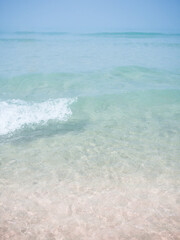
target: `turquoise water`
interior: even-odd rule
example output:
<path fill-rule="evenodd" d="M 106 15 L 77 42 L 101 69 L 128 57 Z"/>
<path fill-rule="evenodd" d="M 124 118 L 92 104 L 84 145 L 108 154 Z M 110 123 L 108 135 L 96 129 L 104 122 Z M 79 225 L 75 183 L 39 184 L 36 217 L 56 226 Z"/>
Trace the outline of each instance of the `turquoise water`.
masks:
<path fill-rule="evenodd" d="M 134 239 L 177 239 L 180 233 L 178 228 L 179 216 L 179 198 L 180 114 L 180 34 L 144 33 L 102 33 L 82 34 L 35 32 L 25 32 L 5 33 L 1 32 L 0 37 L 0 185 L 1 190 L 0 201 L 0 236 L 18 239 Z"/>

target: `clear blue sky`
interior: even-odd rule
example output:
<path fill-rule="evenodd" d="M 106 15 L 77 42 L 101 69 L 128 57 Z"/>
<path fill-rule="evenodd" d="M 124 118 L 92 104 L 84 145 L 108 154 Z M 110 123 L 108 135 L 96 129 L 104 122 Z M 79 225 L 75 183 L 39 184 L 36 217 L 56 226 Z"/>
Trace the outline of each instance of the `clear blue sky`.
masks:
<path fill-rule="evenodd" d="M 180 32 L 180 0 L 0 0 L 0 30 L 37 31 L 57 31 L 78 32 L 85 31 L 89 32 L 96 31 L 176 31 Z"/>

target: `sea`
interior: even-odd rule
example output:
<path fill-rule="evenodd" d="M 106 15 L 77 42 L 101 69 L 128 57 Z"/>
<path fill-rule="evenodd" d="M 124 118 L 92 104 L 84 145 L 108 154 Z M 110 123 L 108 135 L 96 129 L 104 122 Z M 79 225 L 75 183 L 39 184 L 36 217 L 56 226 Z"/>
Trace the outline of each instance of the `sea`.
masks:
<path fill-rule="evenodd" d="M 180 238 L 180 95 L 180 33 L 122 32 L 74 33 L 58 32 L 0 32 L 0 239 L 25 240 L 138 240 L 176 240 Z"/>

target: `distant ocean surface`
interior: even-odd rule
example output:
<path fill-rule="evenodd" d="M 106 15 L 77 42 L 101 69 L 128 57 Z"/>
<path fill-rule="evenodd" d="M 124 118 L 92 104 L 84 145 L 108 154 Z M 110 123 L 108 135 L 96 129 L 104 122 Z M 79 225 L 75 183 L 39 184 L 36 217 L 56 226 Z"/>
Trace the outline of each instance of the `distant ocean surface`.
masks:
<path fill-rule="evenodd" d="M 0 39 L 0 204 L 0 237 L 6 234 L 13 239 L 79 239 L 95 239 L 130 239 L 131 235 L 139 239 L 178 239 L 180 232 L 178 227 L 180 203 L 179 191 L 180 181 L 180 44 L 180 34 L 146 33 L 125 32 L 121 33 L 101 33 L 75 34 L 55 32 L 16 32 L 12 33 L 0 32 Z"/>

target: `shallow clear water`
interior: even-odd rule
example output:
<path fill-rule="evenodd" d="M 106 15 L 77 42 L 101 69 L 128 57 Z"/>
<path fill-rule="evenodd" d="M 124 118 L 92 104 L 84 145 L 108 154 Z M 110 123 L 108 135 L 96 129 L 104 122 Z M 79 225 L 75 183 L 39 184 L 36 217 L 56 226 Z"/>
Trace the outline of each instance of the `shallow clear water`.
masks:
<path fill-rule="evenodd" d="M 180 235 L 179 227 L 180 219 L 179 172 L 180 146 L 180 34 L 134 33 L 110 33 L 84 34 L 16 32 L 18 33 L 0 33 L 0 190 L 0 235 L 2 239 L 79 239 L 177 239 Z"/>

